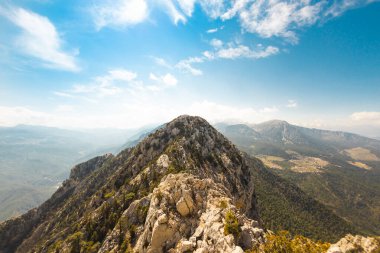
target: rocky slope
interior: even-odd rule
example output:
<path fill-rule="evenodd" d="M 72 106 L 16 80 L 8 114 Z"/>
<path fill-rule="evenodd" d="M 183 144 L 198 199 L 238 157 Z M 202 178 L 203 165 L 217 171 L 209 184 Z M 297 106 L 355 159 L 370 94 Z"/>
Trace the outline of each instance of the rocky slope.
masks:
<path fill-rule="evenodd" d="M 70 177 L 52 197 L 38 208 L 0 225 L 0 252 L 184 252 L 188 251 L 203 252 L 242 252 L 263 241 L 263 231 L 260 225 L 252 173 L 240 152 L 226 139 L 205 121 L 197 117 L 181 116 L 147 137 L 134 148 L 125 150 L 116 156 L 109 155 L 96 158 L 73 169 Z"/>

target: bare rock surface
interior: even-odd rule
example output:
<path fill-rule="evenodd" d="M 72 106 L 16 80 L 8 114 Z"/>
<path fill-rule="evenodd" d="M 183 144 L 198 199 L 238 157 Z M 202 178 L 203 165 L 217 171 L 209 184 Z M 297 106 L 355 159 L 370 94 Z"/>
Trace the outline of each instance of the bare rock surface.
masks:
<path fill-rule="evenodd" d="M 359 235 L 354 236 L 349 234 L 350 235 L 348 235 L 344 237 L 336 243 L 331 245 L 327 252 L 328 253 L 350 253 L 354 252 L 367 253 L 371 253 L 380 252 L 380 238 L 367 237 Z"/>

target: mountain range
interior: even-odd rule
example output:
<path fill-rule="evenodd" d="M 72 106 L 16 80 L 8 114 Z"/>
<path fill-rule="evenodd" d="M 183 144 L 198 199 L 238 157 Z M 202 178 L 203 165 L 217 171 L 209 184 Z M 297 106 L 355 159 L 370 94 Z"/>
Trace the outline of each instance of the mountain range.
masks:
<path fill-rule="evenodd" d="M 134 146 L 125 149 L 115 156 L 111 154 L 96 157 L 78 165 L 72 169 L 69 177 L 49 199 L 37 208 L 0 224 L 0 253 L 15 252 L 241 252 L 257 248 L 265 242 L 267 228 L 276 231 L 287 229 L 293 233 L 328 241 L 336 241 L 348 233 L 357 233 L 356 228 L 321 203 L 311 197 L 294 184 L 289 182 L 267 168 L 262 161 L 238 150 L 230 141 L 200 117 L 181 116 L 159 128 L 144 138 Z M 309 246 L 314 247 L 307 238 L 299 237 Z"/>
<path fill-rule="evenodd" d="M 375 234 L 380 234 L 380 141 L 353 134 L 342 132 L 311 129 L 292 125 L 284 121 L 276 120 L 254 125 L 237 124 L 233 125 L 219 124 L 215 126 L 228 138 L 242 150 L 261 159 L 273 173 L 296 185 L 310 196 L 322 203 L 339 216 L 352 224 L 362 233 Z"/>

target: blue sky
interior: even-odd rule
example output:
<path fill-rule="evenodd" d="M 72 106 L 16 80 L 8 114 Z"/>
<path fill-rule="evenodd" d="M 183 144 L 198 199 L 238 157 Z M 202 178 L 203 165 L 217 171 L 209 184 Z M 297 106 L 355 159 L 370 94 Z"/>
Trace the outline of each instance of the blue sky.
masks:
<path fill-rule="evenodd" d="M 234 1 L 212 0 L 93 0 L 89 1 L 59 0 L 18 0 L 0 2 L 0 125 L 32 124 L 74 128 L 131 128 L 168 121 L 181 114 L 200 115 L 212 122 L 222 121 L 256 123 L 272 119 L 282 119 L 303 126 L 351 131 L 371 136 L 380 136 L 380 2 L 372 0 L 347 0 L 325 1 L 299 0 L 238 0 Z"/>

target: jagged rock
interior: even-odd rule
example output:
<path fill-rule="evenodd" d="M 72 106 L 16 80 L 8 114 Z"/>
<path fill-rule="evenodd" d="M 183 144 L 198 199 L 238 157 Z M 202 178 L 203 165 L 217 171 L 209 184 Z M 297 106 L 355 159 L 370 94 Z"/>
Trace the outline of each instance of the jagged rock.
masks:
<path fill-rule="evenodd" d="M 195 252 L 243 252 L 242 247 L 246 249 L 251 248 L 259 243 L 263 241 L 263 230 L 258 227 L 258 223 L 248 218 L 237 209 L 232 203 L 231 194 L 226 187 L 209 179 L 201 179 L 196 176 L 185 173 L 171 174 L 162 180 L 158 187 L 153 192 L 152 199 L 158 199 L 158 195 L 161 200 L 157 202 L 152 201 L 150 205 L 145 225 L 145 229 L 138 241 L 135 248 L 135 252 L 150 252 L 154 253 L 167 252 L 181 252 L 192 250 Z M 233 234 L 225 235 L 224 228 L 225 223 L 224 218 L 228 210 L 235 213 L 242 229 L 241 235 L 234 238 Z M 202 202 L 194 202 L 191 196 L 198 195 Z M 226 203 L 224 207 L 221 207 L 221 203 Z"/>
<path fill-rule="evenodd" d="M 347 235 L 336 243 L 331 245 L 327 252 L 328 253 L 348 253 L 355 252 L 368 253 L 372 253 L 379 252 L 380 250 L 380 238 L 366 237 L 358 235 L 355 236 L 351 235 Z"/>

